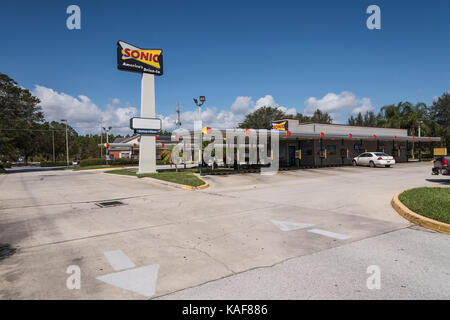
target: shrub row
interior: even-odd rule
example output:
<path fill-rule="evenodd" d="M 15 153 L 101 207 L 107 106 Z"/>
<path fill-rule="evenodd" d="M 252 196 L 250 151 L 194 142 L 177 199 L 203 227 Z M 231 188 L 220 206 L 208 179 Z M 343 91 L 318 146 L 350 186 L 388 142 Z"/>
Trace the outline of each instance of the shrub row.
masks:
<path fill-rule="evenodd" d="M 79 164 L 82 167 L 98 165 L 107 165 L 105 164 L 114 165 L 132 165 L 137 164 L 139 163 L 138 159 L 134 160 L 127 158 L 122 158 L 106 161 L 106 160 L 102 158 L 98 158 L 96 159 L 89 159 L 81 160 Z"/>
<path fill-rule="evenodd" d="M 127 158 L 118 158 L 120 159 L 116 159 L 108 161 L 109 164 L 114 165 L 135 165 L 139 164 L 139 160 L 136 159 L 134 160 Z"/>
<path fill-rule="evenodd" d="M 82 167 L 96 165 L 104 165 L 106 164 L 106 160 L 103 158 L 97 158 L 95 159 L 87 159 L 81 160 L 79 161 L 79 165 Z"/>
<path fill-rule="evenodd" d="M 0 162 L 0 167 L 3 168 L 11 168 L 11 163 L 7 162 Z"/>
<path fill-rule="evenodd" d="M 54 162 L 50 161 L 41 161 L 40 164 L 41 167 L 49 167 L 66 166 L 67 164 L 67 162 L 65 161 L 58 161 Z"/>

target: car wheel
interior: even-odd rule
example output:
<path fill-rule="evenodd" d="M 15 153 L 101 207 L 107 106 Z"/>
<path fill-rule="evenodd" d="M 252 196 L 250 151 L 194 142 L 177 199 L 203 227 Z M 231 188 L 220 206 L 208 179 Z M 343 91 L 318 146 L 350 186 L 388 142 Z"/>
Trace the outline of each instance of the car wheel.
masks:
<path fill-rule="evenodd" d="M 357 162 L 354 160 L 353 159 L 352 164 L 353 166 L 357 166 Z"/>
<path fill-rule="evenodd" d="M 390 165 L 385 165 L 386 168 L 390 168 Z"/>
<path fill-rule="evenodd" d="M 370 161 L 369 165 L 372 169 L 373 168 L 375 167 L 375 163 L 372 161 Z"/>

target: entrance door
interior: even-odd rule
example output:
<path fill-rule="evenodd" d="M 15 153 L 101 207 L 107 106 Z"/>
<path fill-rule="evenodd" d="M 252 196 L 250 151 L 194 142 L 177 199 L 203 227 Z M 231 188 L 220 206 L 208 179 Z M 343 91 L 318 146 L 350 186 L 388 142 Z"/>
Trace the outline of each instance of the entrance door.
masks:
<path fill-rule="evenodd" d="M 289 146 L 289 164 L 290 166 L 294 166 L 295 164 L 295 146 Z"/>

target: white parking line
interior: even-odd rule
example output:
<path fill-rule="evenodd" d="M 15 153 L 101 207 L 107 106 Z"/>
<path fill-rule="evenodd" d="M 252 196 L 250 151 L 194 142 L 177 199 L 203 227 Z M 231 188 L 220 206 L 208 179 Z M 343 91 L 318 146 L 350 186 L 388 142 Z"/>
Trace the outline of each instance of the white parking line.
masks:
<path fill-rule="evenodd" d="M 285 221 L 271 220 L 271 222 L 277 226 L 280 230 L 285 231 L 289 231 L 301 229 L 306 228 L 313 226 L 313 224 L 304 223 L 292 222 Z"/>
<path fill-rule="evenodd" d="M 104 252 L 104 254 L 107 259 L 113 268 L 117 271 L 129 268 L 135 267 L 135 264 L 120 250 L 116 250 L 112 251 Z"/>
<path fill-rule="evenodd" d="M 335 238 L 341 240 L 345 240 L 351 238 L 351 236 L 346 235 L 332 232 L 320 229 L 312 229 L 307 231 L 310 232 L 322 235 L 328 237 Z"/>

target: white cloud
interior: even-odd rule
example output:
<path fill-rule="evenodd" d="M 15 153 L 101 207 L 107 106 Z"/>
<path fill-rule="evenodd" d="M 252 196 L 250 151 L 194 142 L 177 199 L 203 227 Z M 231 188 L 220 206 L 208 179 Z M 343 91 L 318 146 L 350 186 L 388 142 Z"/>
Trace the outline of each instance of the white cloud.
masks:
<path fill-rule="evenodd" d="M 373 111 L 374 109 L 369 98 L 361 98 L 360 101 L 359 106 L 353 109 L 352 112 L 352 113 L 356 114 L 360 113 L 364 114 L 369 111 Z"/>
<path fill-rule="evenodd" d="M 131 133 L 129 126 L 129 119 L 138 114 L 138 110 L 127 103 L 122 107 L 119 98 L 113 98 L 111 104 L 108 104 L 105 110 L 101 109 L 86 96 L 82 95 L 76 97 L 42 86 L 36 85 L 32 93 L 40 99 L 43 112 L 47 121 L 59 121 L 62 119 L 67 119 L 70 125 L 78 130 L 81 134 L 92 133 L 99 133 L 101 123 L 105 125 L 113 127 L 113 132 L 117 134 L 127 134 Z"/>
<path fill-rule="evenodd" d="M 339 94 L 331 93 L 326 94 L 323 98 L 319 99 L 312 97 L 308 98 L 305 102 L 305 111 L 304 111 L 306 115 L 312 115 L 314 111 L 318 109 L 322 111 L 330 113 L 333 117 L 333 119 L 337 119 L 341 117 L 343 113 L 357 113 L 361 112 L 364 113 L 367 111 L 373 111 L 374 109 L 369 98 L 358 98 L 352 93 L 348 91 L 344 91 Z"/>
<path fill-rule="evenodd" d="M 254 103 L 251 98 L 252 97 L 244 96 L 238 96 L 231 106 L 231 111 L 236 114 L 247 114 Z"/>
<path fill-rule="evenodd" d="M 108 104 L 104 110 L 100 108 L 86 96 L 82 95 L 75 97 L 65 93 L 59 92 L 47 87 L 36 85 L 33 94 L 41 100 L 41 106 L 47 121 L 59 121 L 62 119 L 67 119 L 70 125 L 82 134 L 91 133 L 99 133 L 100 125 L 113 127 L 112 131 L 116 134 L 131 134 L 129 127 L 129 119 L 134 116 L 138 116 L 138 109 L 134 107 L 128 102 L 123 103 L 119 98 L 112 98 L 110 104 Z M 237 127 L 238 123 L 243 121 L 246 114 L 264 106 L 268 106 L 277 108 L 288 114 L 296 115 L 297 111 L 295 108 L 287 108 L 276 103 L 275 99 L 269 94 L 254 101 L 251 97 L 245 96 L 238 96 L 229 108 L 220 110 L 215 107 L 203 107 L 201 116 L 204 124 L 214 128 L 221 129 L 232 128 Z M 180 116 L 183 128 L 193 129 L 194 123 L 198 118 L 198 112 L 196 107 L 192 106 L 190 110 L 182 112 Z M 162 119 L 162 126 L 164 130 L 172 130 L 176 129 L 176 125 L 177 113 L 166 115 L 159 114 L 156 116 Z"/>
<path fill-rule="evenodd" d="M 239 122 L 243 121 L 246 115 L 242 113 L 235 113 L 231 111 L 227 110 L 222 110 L 218 111 L 217 108 L 202 108 L 201 116 L 203 124 L 214 128 L 219 129 L 233 128 L 237 126 Z M 197 110 L 191 111 L 182 112 L 180 116 L 182 127 L 188 129 L 194 129 L 194 121 L 198 120 L 199 116 Z M 176 128 L 176 122 L 177 116 L 175 113 L 166 116 L 158 115 L 162 120 L 162 125 L 164 130 L 168 130 L 170 131 Z"/>
<path fill-rule="evenodd" d="M 252 111 L 253 111 L 265 106 L 270 107 L 276 108 L 284 112 L 289 115 L 296 115 L 298 111 L 294 108 L 289 108 L 282 106 L 275 102 L 274 98 L 270 95 L 267 95 L 257 100 Z"/>
<path fill-rule="evenodd" d="M 230 107 L 230 110 L 223 109 L 219 110 L 215 107 L 207 108 L 202 108 L 202 120 L 204 125 L 219 129 L 233 128 L 238 126 L 239 122 L 241 122 L 245 119 L 245 115 L 258 109 L 264 106 L 268 106 L 277 108 L 290 115 L 295 115 L 298 111 L 294 108 L 287 108 L 276 103 L 274 98 L 270 95 L 266 95 L 253 102 L 252 97 L 244 96 L 238 96 Z M 191 111 L 182 112 L 180 116 L 182 125 L 183 128 L 190 129 L 194 128 L 194 123 L 198 118 L 198 112 L 196 108 Z M 164 129 L 169 131 L 176 128 L 176 122 L 177 116 L 175 113 L 167 116 L 158 115 L 161 117 Z"/>

